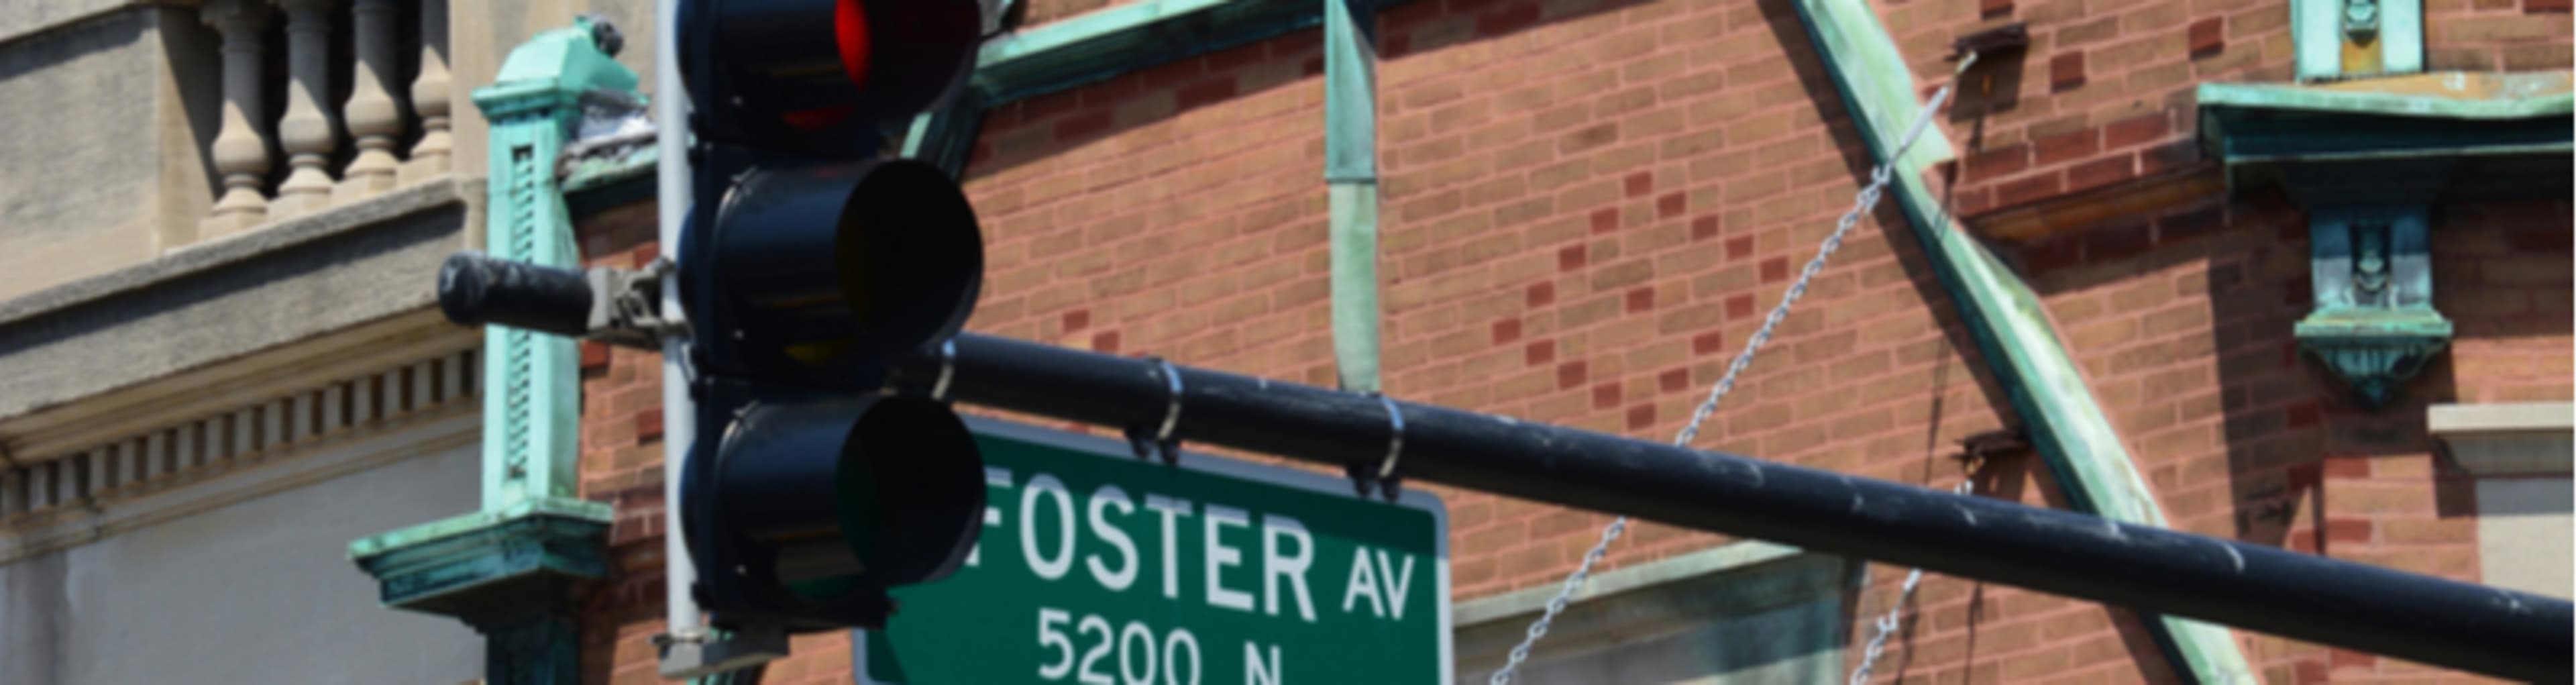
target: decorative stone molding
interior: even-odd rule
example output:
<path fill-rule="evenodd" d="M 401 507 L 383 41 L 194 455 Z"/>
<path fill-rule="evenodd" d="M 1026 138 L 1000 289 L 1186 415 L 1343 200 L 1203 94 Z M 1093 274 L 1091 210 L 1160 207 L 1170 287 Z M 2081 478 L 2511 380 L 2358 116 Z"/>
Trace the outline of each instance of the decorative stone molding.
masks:
<path fill-rule="evenodd" d="M 392 90 L 396 43 L 394 35 L 396 4 L 391 0 L 356 0 L 351 8 L 355 29 L 355 46 L 359 57 L 350 99 L 346 102 L 344 115 L 348 130 L 356 139 L 357 157 L 347 166 L 343 188 L 349 199 L 364 198 L 394 187 L 399 163 L 394 153 L 396 138 L 402 131 L 400 115 Z"/>
<path fill-rule="evenodd" d="M 2576 402 L 2541 402 L 2479 405 L 2441 404 L 2427 408 L 2427 430 L 2442 443 L 2451 457 L 2465 469 L 2475 476 L 2566 476 L 2576 472 Z"/>
<path fill-rule="evenodd" d="M 410 86 L 411 102 L 422 128 L 421 135 L 401 169 L 401 178 L 404 183 L 448 172 L 452 148 L 450 109 L 451 79 L 447 68 L 448 22 L 446 0 L 420 0 L 417 4 L 420 13 L 419 27 L 421 51 L 417 76 Z"/>
<path fill-rule="evenodd" d="M 203 0 L 195 11 L 222 36 L 223 107 L 220 123 L 207 155 L 223 187 L 209 214 L 200 220 L 194 242 L 183 238 L 164 247 L 179 249 L 273 225 L 282 220 L 374 199 L 402 187 L 440 179 L 450 173 L 452 79 L 447 66 L 448 2 L 436 0 Z M 263 71 L 272 50 L 285 51 L 286 79 Z M 398 149 L 410 134 L 403 111 L 407 99 L 418 124 L 418 137 L 408 151 Z M 348 35 L 334 35 L 334 12 L 349 12 Z M 347 83 L 346 102 L 330 102 L 332 83 Z M 418 49 L 414 72 L 404 73 L 403 51 Z M 271 188 L 270 172 L 282 163 L 289 169 L 284 179 Z M 282 13 L 285 24 L 283 46 L 271 32 Z M 354 149 L 343 168 L 333 168 L 339 152 Z M 347 44 L 351 58 L 334 56 L 334 44 Z"/>
<path fill-rule="evenodd" d="M 436 354 L 378 367 L 374 370 L 269 395 L 255 401 L 134 432 L 65 454 L 0 454 L 0 562 L 96 537 L 106 523 L 141 525 L 128 510 L 158 513 L 154 521 L 309 482 L 314 478 L 271 478 L 266 490 L 245 493 L 241 484 L 214 487 L 205 483 L 319 452 L 351 448 L 366 452 L 365 440 L 410 425 L 470 417 L 477 406 L 476 350 L 450 348 Z M 462 438 L 441 443 L 451 448 L 469 444 L 475 434 L 469 421 L 455 432 Z M 224 496 L 188 493 L 207 487 Z"/>
<path fill-rule="evenodd" d="M 268 7 L 253 0 L 210 0 L 201 9 L 205 22 L 216 29 L 222 37 L 221 52 L 224 100 L 218 134 L 212 144 L 211 159 L 224 187 L 209 216 L 201 222 L 200 239 L 218 237 L 243 230 L 266 220 L 268 203 L 260 188 L 271 165 L 262 126 L 264 109 L 260 95 L 261 37 L 269 19 Z"/>

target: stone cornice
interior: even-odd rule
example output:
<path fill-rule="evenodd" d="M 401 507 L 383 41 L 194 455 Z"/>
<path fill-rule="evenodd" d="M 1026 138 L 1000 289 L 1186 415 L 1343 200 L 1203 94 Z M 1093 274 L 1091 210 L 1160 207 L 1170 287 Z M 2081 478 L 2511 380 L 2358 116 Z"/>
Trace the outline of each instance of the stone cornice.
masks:
<path fill-rule="evenodd" d="M 2448 453 L 2467 471 L 2478 476 L 2566 475 L 2576 470 L 2576 404 L 2562 402 L 2465 405 L 2453 404 L 2434 405 L 2427 409 L 2427 431 L 2443 443 Z"/>
<path fill-rule="evenodd" d="M 430 308 L 438 263 L 465 243 L 468 214 L 453 185 L 443 180 L 397 190 L 380 198 L 277 223 L 254 232 L 177 251 L 146 264 L 32 294 L 0 306 L 0 444 L 21 455 L 45 449 L 25 444 L 35 415 L 70 410 L 93 399 L 296 344 L 339 336 L 367 325 Z"/>
<path fill-rule="evenodd" d="M 178 502 L 205 499 L 200 481 L 225 480 L 237 472 L 267 473 L 269 465 L 290 464 L 344 450 L 378 451 L 378 447 L 350 446 L 388 438 L 387 451 L 410 443 L 390 437 L 422 424 L 464 421 L 446 430 L 461 435 L 452 447 L 468 446 L 480 434 L 473 337 L 448 337 L 435 352 L 400 357 L 374 356 L 377 362 L 345 375 L 288 387 L 258 385 L 238 393 L 208 393 L 234 399 L 217 408 L 188 413 L 141 410 L 151 423 L 65 451 L 48 454 L 0 453 L 0 526 L 0 550 L 24 549 L 51 540 L 116 523 L 129 503 L 175 497 Z M 286 480 L 279 488 L 308 481 L 270 474 L 251 480 Z M 227 483 L 208 492 L 233 492 L 249 486 Z M 149 504 L 140 511 L 158 511 L 171 505 Z M 293 466 L 279 473 L 295 473 L 308 467 Z M 369 456 L 335 457 L 363 461 Z"/>
<path fill-rule="evenodd" d="M 57 460 L 0 468 L 0 564 L 236 503 L 420 456 L 474 448 L 480 436 L 479 405 L 470 391 L 442 397 L 426 404 L 383 404 L 381 399 L 356 406 L 365 413 L 331 412 L 313 401 L 336 397 L 358 402 L 351 390 L 363 381 L 352 381 L 240 411 L 191 421 Z M 430 368 L 471 359 L 461 351 L 438 360 L 426 360 L 365 379 L 400 378 L 406 369 Z M 281 406 L 311 411 L 301 427 L 255 417 L 275 417 L 283 414 L 252 412 Z M 429 396 L 437 399 L 439 382 L 433 379 Z M 337 430 L 316 418 L 344 422 Z"/>

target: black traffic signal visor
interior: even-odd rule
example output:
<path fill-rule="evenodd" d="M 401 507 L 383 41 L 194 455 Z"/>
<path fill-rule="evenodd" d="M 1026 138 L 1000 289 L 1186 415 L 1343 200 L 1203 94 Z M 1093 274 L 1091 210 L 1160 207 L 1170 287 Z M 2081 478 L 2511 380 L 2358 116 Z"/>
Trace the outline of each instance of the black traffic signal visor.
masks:
<path fill-rule="evenodd" d="M 734 310 L 744 363 L 756 376 L 833 387 L 876 377 L 888 355 L 924 348 L 961 330 L 979 295 L 983 271 L 983 249 L 977 219 L 958 185 L 934 166 L 906 160 L 889 159 L 794 169 L 761 169 L 748 174 L 726 197 L 718 213 L 712 238 L 714 281 Z"/>
<path fill-rule="evenodd" d="M 791 614 L 808 601 L 827 606 L 834 598 L 793 591 L 828 587 L 860 592 L 936 580 L 958 569 L 981 528 L 985 488 L 981 459 L 970 433 L 946 403 L 921 398 L 873 395 L 853 397 L 815 397 L 756 403 L 725 433 L 711 483 L 713 528 L 740 563 L 739 571 L 772 602 L 788 605 L 771 610 Z"/>
<path fill-rule="evenodd" d="M 904 122 L 952 95 L 971 72 L 981 37 L 981 4 L 975 0 L 683 0 L 681 20 L 680 57 L 690 96 L 706 126 L 699 132 L 705 140 L 763 150 L 845 159 L 874 154 L 873 130 Z"/>

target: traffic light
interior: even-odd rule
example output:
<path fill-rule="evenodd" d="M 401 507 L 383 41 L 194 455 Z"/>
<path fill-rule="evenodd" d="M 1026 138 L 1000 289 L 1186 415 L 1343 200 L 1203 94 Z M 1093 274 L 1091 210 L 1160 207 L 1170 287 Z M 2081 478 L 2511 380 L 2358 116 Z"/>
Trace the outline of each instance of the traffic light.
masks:
<path fill-rule="evenodd" d="M 693 592 L 718 628 L 806 631 L 881 626 L 892 609 L 888 589 L 941 578 L 959 567 L 982 526 L 984 473 L 970 434 L 945 401 L 882 392 L 890 358 L 943 341 L 961 329 L 981 288 L 982 246 L 975 214 L 954 179 L 927 163 L 879 157 L 885 131 L 953 95 L 973 65 L 981 21 L 977 0 L 685 0 L 681 7 L 679 59 L 693 104 L 693 198 L 679 248 L 680 284 L 689 319 L 699 442 L 690 446 L 678 503 L 698 580 Z"/>

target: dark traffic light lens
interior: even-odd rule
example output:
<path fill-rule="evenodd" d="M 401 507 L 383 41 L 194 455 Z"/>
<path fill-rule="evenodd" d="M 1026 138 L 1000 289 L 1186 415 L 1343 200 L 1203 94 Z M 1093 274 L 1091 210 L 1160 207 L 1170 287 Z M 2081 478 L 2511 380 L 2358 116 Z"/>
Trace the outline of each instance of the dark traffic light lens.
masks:
<path fill-rule="evenodd" d="M 744 310 L 740 326 L 746 362 L 760 375 L 832 387 L 873 377 L 872 365 L 892 354 L 919 349 L 954 335 L 963 326 L 979 294 L 983 267 L 980 231 L 974 212 L 956 183 L 935 167 L 906 160 L 874 160 L 852 164 L 750 173 L 726 198 L 715 233 L 718 280 Z"/>
<path fill-rule="evenodd" d="M 825 587 L 834 584 L 814 582 L 842 578 L 882 588 L 934 580 L 956 569 L 980 530 L 984 488 L 980 456 L 966 427 L 944 402 L 896 396 L 812 397 L 752 405 L 725 436 L 715 484 L 715 518 L 755 566 L 750 573 L 786 585 Z"/>

